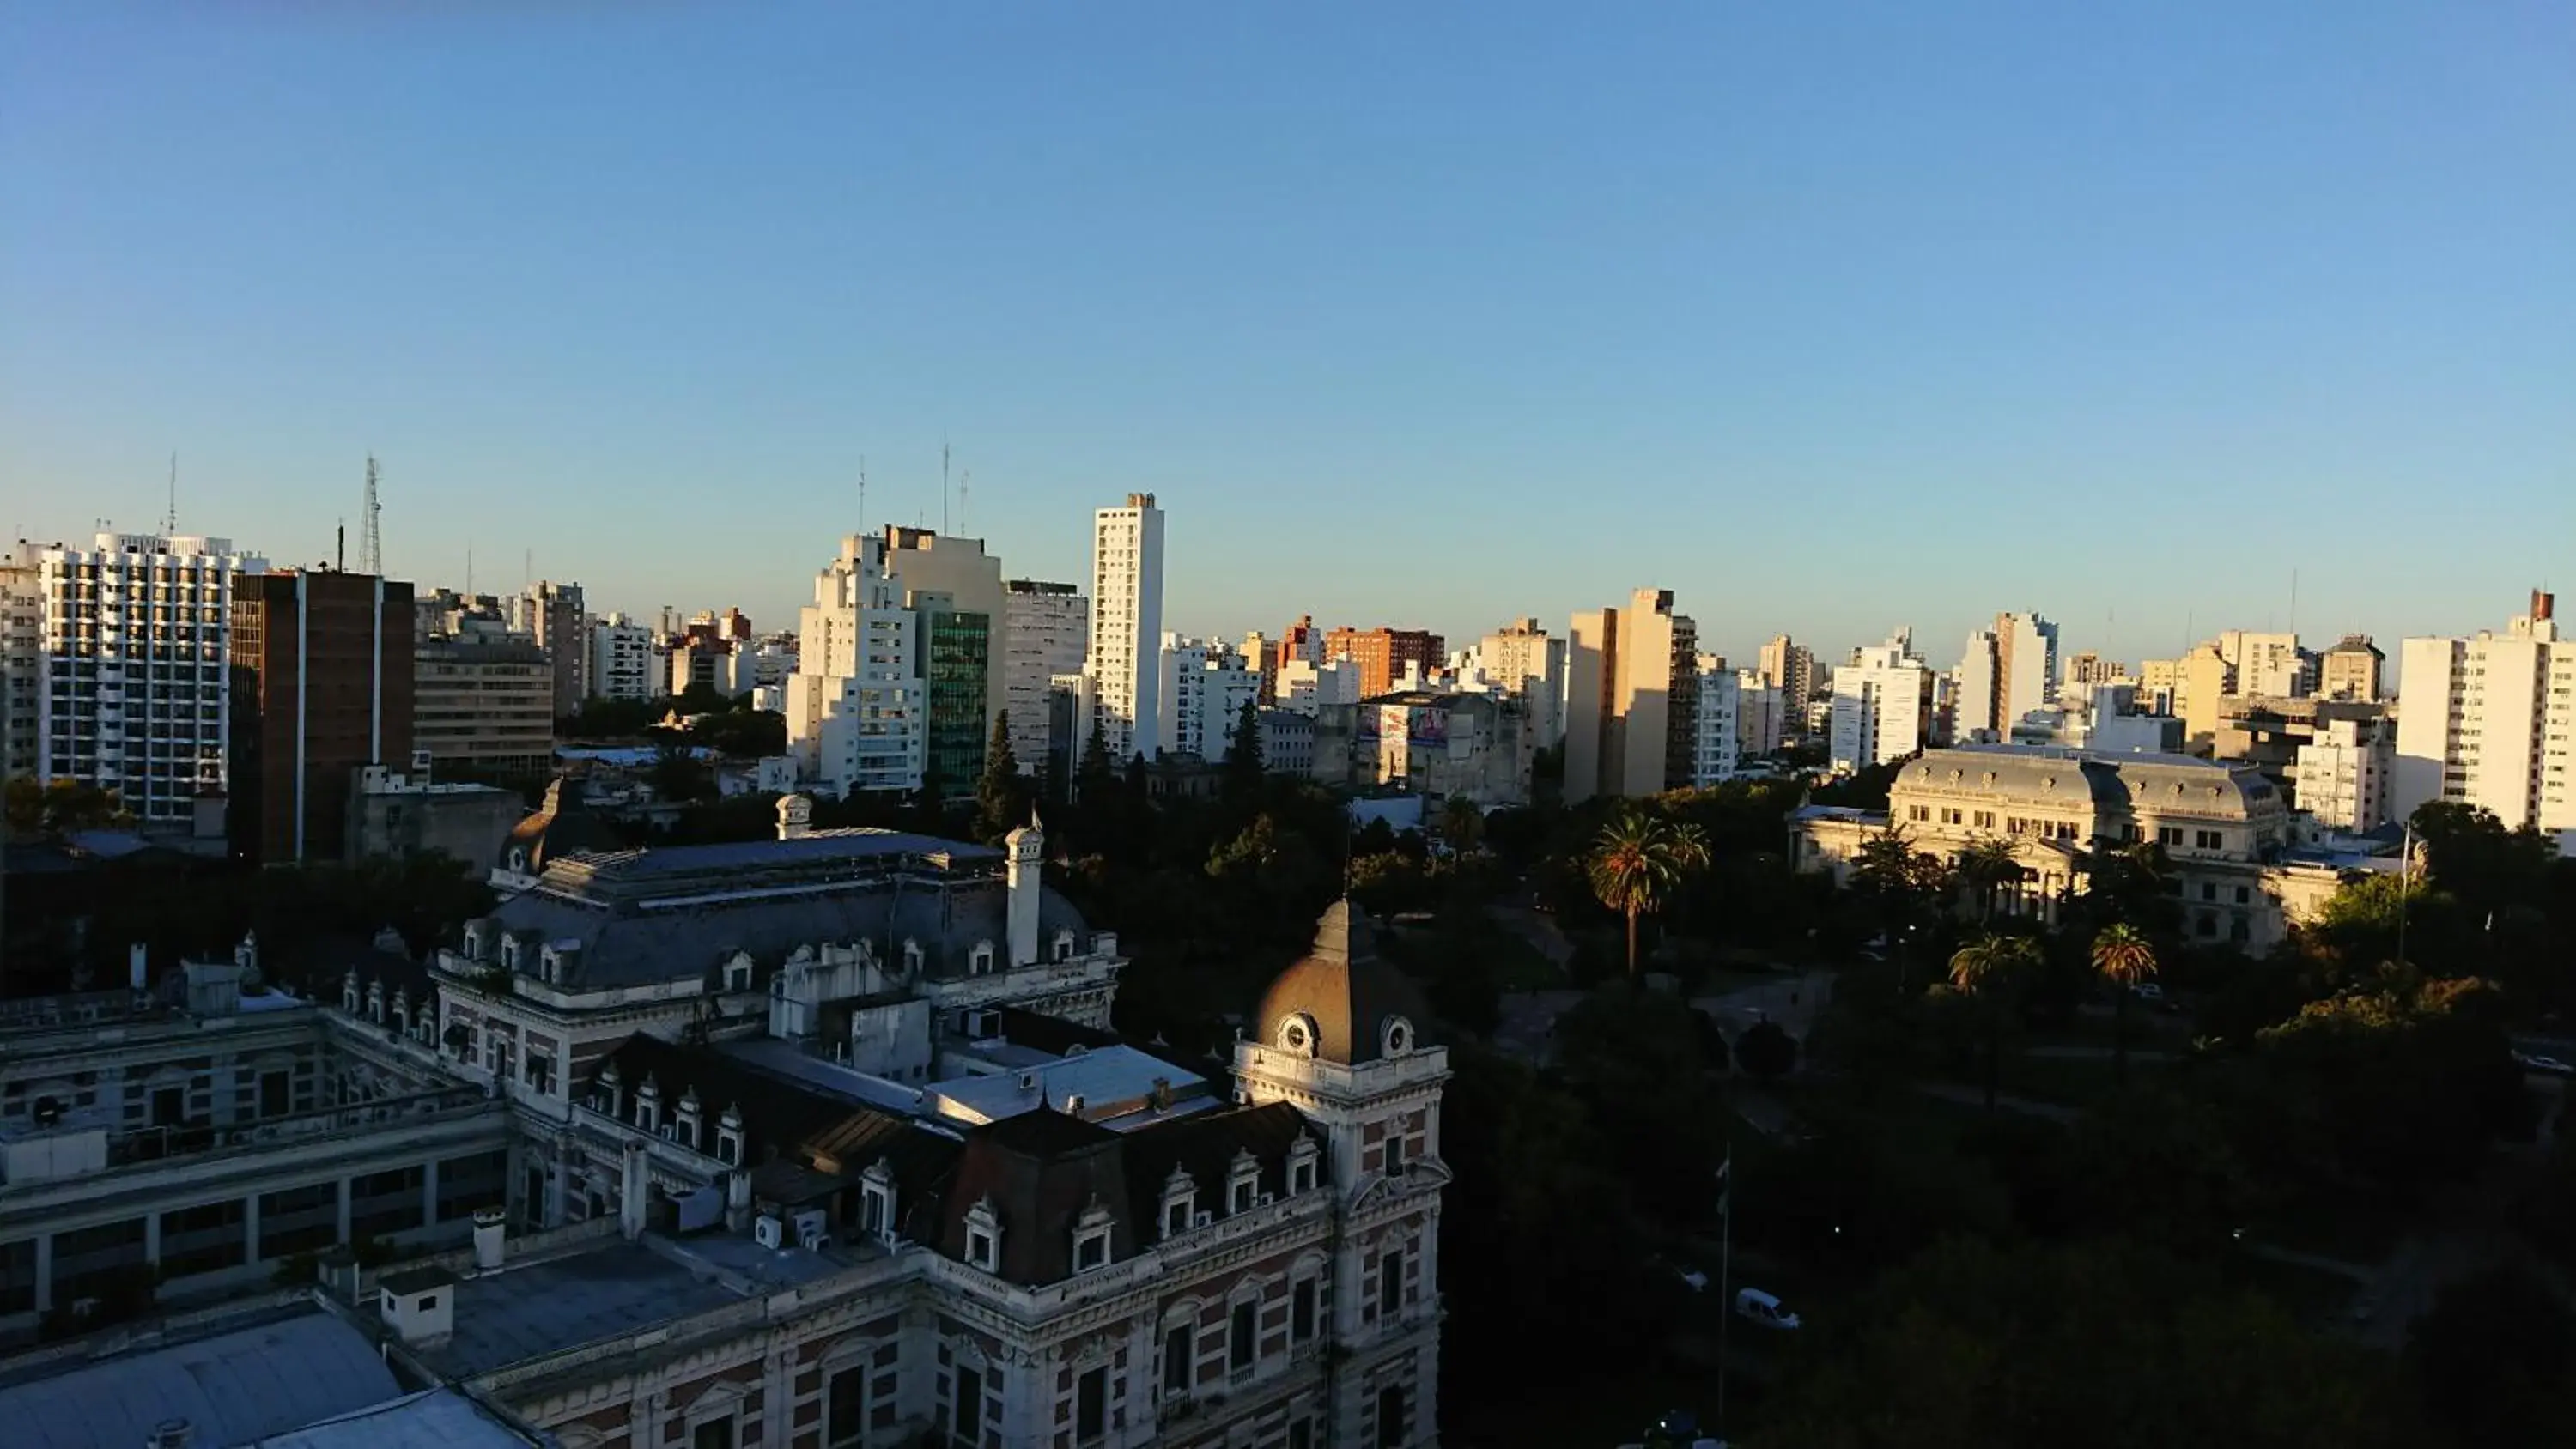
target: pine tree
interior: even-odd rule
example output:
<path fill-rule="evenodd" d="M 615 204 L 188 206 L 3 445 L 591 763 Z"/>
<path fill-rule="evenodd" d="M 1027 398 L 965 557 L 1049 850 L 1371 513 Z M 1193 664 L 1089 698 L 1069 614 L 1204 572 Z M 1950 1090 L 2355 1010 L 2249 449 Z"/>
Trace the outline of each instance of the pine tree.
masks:
<path fill-rule="evenodd" d="M 1111 758 L 1103 724 L 1096 714 L 1075 773 L 1076 800 L 1087 809 L 1099 807 L 1108 801 L 1116 785 L 1115 766 Z"/>
<path fill-rule="evenodd" d="M 985 766 L 977 784 L 978 834 L 987 841 L 997 841 L 1015 827 L 1022 815 L 1022 786 L 1010 741 L 1009 718 L 1007 710 L 997 714 L 987 749 Z"/>
<path fill-rule="evenodd" d="M 1231 733 L 1225 765 L 1224 788 L 1227 799 L 1237 806 L 1249 806 L 1260 798 L 1265 773 L 1257 701 L 1247 698 Z"/>

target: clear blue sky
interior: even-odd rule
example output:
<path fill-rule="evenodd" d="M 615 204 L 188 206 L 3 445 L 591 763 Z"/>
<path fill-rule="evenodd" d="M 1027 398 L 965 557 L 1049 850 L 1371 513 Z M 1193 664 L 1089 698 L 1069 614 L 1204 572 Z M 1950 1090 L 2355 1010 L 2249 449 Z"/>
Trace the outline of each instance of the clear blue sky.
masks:
<path fill-rule="evenodd" d="M 517 584 L 523 567 L 587 584 L 597 607 L 741 607 L 779 626 L 857 515 L 853 478 L 867 456 L 869 522 L 937 520 L 941 439 L 974 476 L 970 518 L 1016 573 L 1081 578 L 1090 507 L 1150 488 L 1170 511 L 1168 622 L 1208 633 L 1317 618 L 1473 631 L 1670 586 L 1730 655 L 1783 628 L 1835 654 L 1904 620 L 1940 664 L 1980 615 L 2034 606 L 2063 622 L 2067 649 L 2170 653 L 2185 630 L 2287 623 L 2295 568 L 2302 631 L 2438 632 L 2501 624 L 2535 582 L 2576 582 L 2576 12 L 2555 1 L 2272 4 L 971 4 L 875 8 L 548 0 L 7 2 L 0 18 L 0 531 L 49 538 L 158 519 L 169 451 L 181 452 L 183 529 L 227 533 L 282 560 L 323 559 L 377 451 L 391 571 L 427 583 Z"/>

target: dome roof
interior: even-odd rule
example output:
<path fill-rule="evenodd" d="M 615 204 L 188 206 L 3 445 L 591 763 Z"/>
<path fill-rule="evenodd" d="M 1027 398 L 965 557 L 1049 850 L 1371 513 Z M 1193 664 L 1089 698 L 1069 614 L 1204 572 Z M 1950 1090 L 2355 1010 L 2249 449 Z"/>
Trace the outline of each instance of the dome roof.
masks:
<path fill-rule="evenodd" d="M 1284 970 L 1267 989 L 1257 1015 L 1259 1040 L 1266 1045 L 1308 1052 L 1319 1059 L 1347 1065 L 1376 1061 L 1414 1047 L 1426 1011 L 1410 980 L 1375 955 L 1372 929 L 1347 898 L 1331 904 L 1319 921 L 1316 939 L 1308 954 Z M 1391 1043 L 1389 1027 L 1401 1023 L 1402 1029 Z"/>

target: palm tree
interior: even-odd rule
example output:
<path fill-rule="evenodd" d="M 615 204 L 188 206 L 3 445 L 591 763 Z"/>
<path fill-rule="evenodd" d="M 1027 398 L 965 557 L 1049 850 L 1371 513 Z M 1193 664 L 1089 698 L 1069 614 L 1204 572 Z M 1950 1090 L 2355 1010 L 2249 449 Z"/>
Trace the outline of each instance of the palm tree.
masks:
<path fill-rule="evenodd" d="M 2114 922 L 2096 936 L 2091 949 L 2091 961 L 2096 972 L 2113 986 L 2115 994 L 2115 1083 L 2126 1084 L 2127 1018 L 2130 1000 L 2137 987 L 2156 974 L 2158 966 L 2153 950 L 2143 935 L 2125 923 Z"/>
<path fill-rule="evenodd" d="M 1961 882 L 1974 892 L 1981 921 L 1990 920 L 2002 885 L 2021 880 L 2022 870 L 2010 840 L 2003 837 L 1982 837 L 1972 841 L 1958 852 L 1956 869 Z"/>
<path fill-rule="evenodd" d="M 1950 959 L 1951 986 L 1978 1002 L 1986 1029 L 1986 1059 L 1985 1106 L 1990 1112 L 1995 1105 L 2000 1073 L 2001 1031 L 2004 1013 L 2015 989 L 2041 961 L 2036 941 L 2028 937 L 1998 935 L 1990 932 L 1959 949 Z"/>
<path fill-rule="evenodd" d="M 1709 853 L 1704 834 L 1695 824 L 1673 822 L 1657 814 L 1631 805 L 1604 827 L 1587 862 L 1587 877 L 1601 903 L 1625 917 L 1627 964 L 1632 983 L 1639 981 L 1638 922 L 1640 915 L 1658 911 L 1684 876 L 1708 865 Z"/>

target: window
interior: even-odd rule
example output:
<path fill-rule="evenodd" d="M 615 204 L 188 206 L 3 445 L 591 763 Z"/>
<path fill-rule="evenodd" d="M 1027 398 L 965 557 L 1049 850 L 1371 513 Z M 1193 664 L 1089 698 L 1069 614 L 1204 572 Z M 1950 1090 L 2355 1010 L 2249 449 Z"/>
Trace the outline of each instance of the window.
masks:
<path fill-rule="evenodd" d="M 962 1444 L 981 1449 L 982 1433 L 983 1386 L 981 1374 L 975 1368 L 960 1366 L 956 1376 L 956 1394 L 951 1416 L 952 1438 Z"/>
<path fill-rule="evenodd" d="M 1398 1132 L 1391 1132 L 1384 1144 L 1385 1176 L 1394 1177 L 1403 1175 L 1406 1151 L 1406 1138 Z"/>
<path fill-rule="evenodd" d="M 967 1260 L 973 1265 L 992 1272 L 995 1256 L 995 1243 L 991 1234 L 980 1229 L 971 1229 L 967 1236 Z"/>
<path fill-rule="evenodd" d="M 987 941 L 978 943 L 973 949 L 970 956 L 970 975 L 980 976 L 988 974 L 992 971 L 994 953 L 992 944 Z"/>
<path fill-rule="evenodd" d="M 1169 1239 L 1186 1231 L 1190 1228 L 1193 1200 L 1187 1196 L 1167 1201 L 1165 1207 L 1164 1236 Z"/>
<path fill-rule="evenodd" d="M 2215 901 L 2217 897 L 2217 887 L 2215 883 L 2203 881 L 2200 887 L 2200 898 L 2204 901 Z"/>
<path fill-rule="evenodd" d="M 1165 1331 L 1163 1355 L 1163 1391 L 1166 1397 L 1186 1393 L 1194 1384 L 1195 1328 L 1194 1323 L 1170 1327 Z"/>
<path fill-rule="evenodd" d="M 1403 1248 L 1390 1248 L 1380 1256 L 1379 1309 L 1381 1320 L 1391 1319 L 1399 1313 L 1403 1303 L 1404 1287 L 1405 1254 Z"/>
<path fill-rule="evenodd" d="M 2221 832 L 2210 830 L 2201 830 L 2196 832 L 2196 844 L 2199 849 L 2216 850 L 2223 847 L 2224 838 Z"/>
<path fill-rule="evenodd" d="M 1089 1271 L 1106 1265 L 1108 1260 L 1109 1236 L 1105 1231 L 1084 1234 L 1077 1243 L 1075 1267 L 1077 1271 Z"/>
<path fill-rule="evenodd" d="M 1290 1335 L 1293 1343 L 1303 1343 L 1314 1336 L 1317 1299 L 1317 1281 L 1311 1278 L 1298 1280 L 1292 1291 L 1290 1319 Z"/>
<path fill-rule="evenodd" d="M 1076 1394 L 1075 1431 L 1077 1442 L 1088 1442 L 1104 1437 L 1107 1425 L 1107 1371 L 1104 1365 L 1086 1371 L 1077 1379 Z"/>
<path fill-rule="evenodd" d="M 856 1449 L 865 1431 L 866 1387 L 867 1367 L 857 1366 L 834 1373 L 828 1382 L 826 1400 L 825 1442 L 829 1449 Z"/>
<path fill-rule="evenodd" d="M 729 1415 L 699 1424 L 694 1429 L 691 1440 L 692 1449 L 736 1449 L 733 1417 Z"/>
<path fill-rule="evenodd" d="M 1247 1180 L 1237 1180 L 1231 1184 L 1228 1209 L 1230 1215 L 1247 1211 L 1254 1205 L 1254 1182 Z"/>
<path fill-rule="evenodd" d="M 1392 1449 L 1406 1442 L 1408 1430 L 1407 1393 L 1403 1385 L 1389 1385 L 1380 1391 L 1377 1416 L 1377 1443 L 1384 1449 Z"/>
<path fill-rule="evenodd" d="M 2234 888 L 2234 902 L 2239 905 L 2245 905 L 2250 903 L 2250 891 L 2248 887 L 2240 885 Z"/>
<path fill-rule="evenodd" d="M 1300 1418 L 1290 1422 L 1287 1444 L 1289 1449 L 1314 1449 L 1314 1434 L 1311 1420 Z"/>
<path fill-rule="evenodd" d="M 2183 843 L 2184 831 L 2180 827 L 2158 826 L 2156 834 L 2157 844 L 2176 848 Z"/>
<path fill-rule="evenodd" d="M 1316 1161 L 1311 1154 L 1300 1160 L 1292 1161 L 1290 1169 L 1290 1190 L 1293 1195 L 1312 1191 L 1316 1185 Z"/>
<path fill-rule="evenodd" d="M 1232 1307 L 1229 1341 L 1229 1367 L 1238 1372 L 1250 1369 L 1255 1363 L 1258 1345 L 1258 1302 L 1242 1300 Z"/>
<path fill-rule="evenodd" d="M 1974 816 L 1976 828 L 1990 830 L 1994 828 L 1996 823 L 1996 814 L 1991 811 L 1977 811 Z"/>

